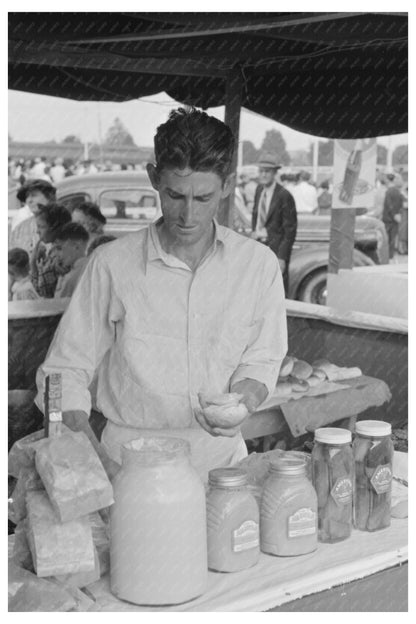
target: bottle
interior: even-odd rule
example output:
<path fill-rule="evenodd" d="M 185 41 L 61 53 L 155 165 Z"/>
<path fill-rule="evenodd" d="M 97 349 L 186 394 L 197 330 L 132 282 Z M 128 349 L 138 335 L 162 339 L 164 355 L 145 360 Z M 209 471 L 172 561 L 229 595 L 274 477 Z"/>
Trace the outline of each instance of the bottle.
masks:
<path fill-rule="evenodd" d="M 352 528 L 353 506 L 354 462 L 351 444 L 352 436 L 350 431 L 345 429 L 328 427 L 315 430 L 314 443 L 312 454 L 312 478 L 318 500 L 318 538 L 320 542 L 332 543 L 344 540 L 350 536 Z"/>
<path fill-rule="evenodd" d="M 142 605 L 163 605 L 183 603 L 197 597 L 205 591 L 207 582 L 207 544 L 205 494 L 204 486 L 189 460 L 190 447 L 188 442 L 179 438 L 143 437 L 124 444 L 122 448 L 122 466 L 113 483 L 115 504 L 110 508 L 110 573 L 111 591 L 118 598 Z"/>
<path fill-rule="evenodd" d="M 313 552 L 317 547 L 317 497 L 314 489 L 306 475 L 306 465 L 303 460 L 293 459 L 282 459 L 271 463 L 269 476 L 264 487 L 261 506 L 260 521 L 260 528 L 261 550 L 266 553 L 279 556 L 296 556 Z"/>
<path fill-rule="evenodd" d="M 355 145 L 348 158 L 344 175 L 343 183 L 339 195 L 340 200 L 351 206 L 353 200 L 355 187 L 359 178 L 362 162 L 362 142 L 360 139 L 356 141 Z"/>
<path fill-rule="evenodd" d="M 208 568 L 214 571 L 221 572 L 236 572 L 253 566 L 258 562 L 260 554 L 259 537 L 259 511 L 257 503 L 253 495 L 248 488 L 247 474 L 243 471 L 235 468 L 221 468 L 209 471 L 209 489 L 207 497 Z"/>
<path fill-rule="evenodd" d="M 356 434 L 353 446 L 355 465 L 355 485 L 356 489 L 354 521 L 356 528 L 366 531 L 376 531 L 388 527 L 391 520 L 391 498 L 392 476 L 392 465 L 394 449 L 391 437 L 391 424 L 381 421 L 365 420 L 356 423 Z"/>

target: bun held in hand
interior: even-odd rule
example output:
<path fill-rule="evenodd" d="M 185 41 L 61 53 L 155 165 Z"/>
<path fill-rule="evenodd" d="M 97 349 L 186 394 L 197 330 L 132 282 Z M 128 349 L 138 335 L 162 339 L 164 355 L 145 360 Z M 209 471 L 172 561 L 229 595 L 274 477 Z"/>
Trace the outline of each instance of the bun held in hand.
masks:
<path fill-rule="evenodd" d="M 238 403 L 236 406 L 235 404 L 229 405 L 210 405 L 203 410 L 205 419 L 211 427 L 228 428 L 236 427 L 245 419 L 248 414 L 248 410 L 244 403 Z"/>

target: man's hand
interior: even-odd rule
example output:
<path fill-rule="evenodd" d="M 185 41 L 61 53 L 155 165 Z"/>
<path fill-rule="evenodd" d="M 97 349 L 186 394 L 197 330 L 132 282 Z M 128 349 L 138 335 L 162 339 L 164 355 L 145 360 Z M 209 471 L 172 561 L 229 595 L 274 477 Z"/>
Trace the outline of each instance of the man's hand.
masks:
<path fill-rule="evenodd" d="M 279 265 L 282 273 L 284 273 L 286 266 L 286 261 L 280 258 L 278 258 Z"/>
<path fill-rule="evenodd" d="M 398 223 L 402 222 L 401 221 L 401 215 L 399 214 L 395 214 L 394 216 L 394 220 Z"/>
<path fill-rule="evenodd" d="M 203 429 L 214 436 L 219 436 L 234 437 L 240 430 L 240 426 L 248 414 L 245 404 L 240 402 L 243 396 L 235 393 L 215 394 L 212 395 L 200 393 L 199 397 L 201 409 L 195 414 L 196 419 Z"/>
<path fill-rule="evenodd" d="M 234 437 L 239 433 L 240 429 L 240 425 L 232 427 L 227 428 L 215 427 L 211 426 L 204 413 L 204 409 L 196 410 L 195 417 L 200 426 L 211 435 L 215 437 L 219 436 L 230 437 Z"/>
<path fill-rule="evenodd" d="M 98 456 L 106 472 L 109 479 L 112 480 L 120 469 L 120 465 L 109 457 L 103 446 L 99 442 L 89 424 L 88 415 L 84 412 L 80 410 L 74 410 L 72 411 L 65 411 L 63 414 L 63 423 L 70 429 L 75 432 L 81 431 L 86 434 Z"/>

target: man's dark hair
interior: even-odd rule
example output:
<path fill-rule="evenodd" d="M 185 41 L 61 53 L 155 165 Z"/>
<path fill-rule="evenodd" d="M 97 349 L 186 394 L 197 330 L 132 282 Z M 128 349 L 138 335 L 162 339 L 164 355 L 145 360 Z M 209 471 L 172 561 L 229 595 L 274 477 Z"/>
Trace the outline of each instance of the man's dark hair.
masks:
<path fill-rule="evenodd" d="M 24 249 L 20 248 L 14 248 L 8 251 L 8 265 L 14 269 L 20 275 L 27 275 L 29 272 L 29 255 Z"/>
<path fill-rule="evenodd" d="M 89 235 L 87 231 L 81 224 L 73 222 L 69 222 L 64 225 L 56 234 L 56 240 L 65 241 L 69 240 L 74 241 L 81 241 L 86 243 L 89 239 Z"/>
<path fill-rule="evenodd" d="M 88 248 L 87 254 L 88 256 L 97 248 L 102 245 L 113 241 L 116 240 L 116 237 L 112 235 L 102 235 L 93 239 Z"/>
<path fill-rule="evenodd" d="M 46 180 L 38 179 L 29 181 L 18 190 L 17 194 L 17 198 L 20 202 L 25 203 L 28 194 L 32 192 L 38 191 L 42 192 L 48 201 L 54 201 L 56 194 L 56 188 L 50 183 Z"/>
<path fill-rule="evenodd" d="M 214 171 L 224 181 L 229 172 L 235 144 L 235 140 L 230 128 L 224 123 L 202 111 L 189 107 L 170 111 L 168 121 L 158 127 L 154 140 L 154 147 L 157 171 L 161 172 L 165 168 L 174 168 L 183 169 L 188 167 L 194 171 Z"/>
<path fill-rule="evenodd" d="M 38 204 L 36 215 L 36 217 L 40 217 L 44 219 L 49 229 L 56 235 L 64 225 L 71 222 L 71 213 L 63 205 L 56 203 L 52 203 L 46 206 Z"/>
<path fill-rule="evenodd" d="M 73 210 L 78 210 L 84 214 L 84 215 L 93 219 L 104 225 L 105 225 L 107 221 L 105 216 L 101 212 L 100 208 L 97 204 L 90 202 L 85 202 L 76 206 Z"/>

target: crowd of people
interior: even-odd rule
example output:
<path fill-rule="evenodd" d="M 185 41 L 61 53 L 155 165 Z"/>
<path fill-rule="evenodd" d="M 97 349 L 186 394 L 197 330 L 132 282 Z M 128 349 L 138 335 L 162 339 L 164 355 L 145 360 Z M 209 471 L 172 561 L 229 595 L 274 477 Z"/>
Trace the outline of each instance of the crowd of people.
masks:
<path fill-rule="evenodd" d="M 94 162 L 89 159 L 83 159 L 75 162 L 71 159 L 66 159 L 59 157 L 50 159 L 43 156 L 39 156 L 32 159 L 17 159 L 9 158 L 8 163 L 8 169 L 9 181 L 18 186 L 22 186 L 31 180 L 44 180 L 56 184 L 69 176 L 96 173 L 103 171 L 134 170 L 142 166 L 132 163 L 113 163 L 110 159 L 103 162 Z"/>
<path fill-rule="evenodd" d="M 389 251 L 391 260 L 396 253 L 408 255 L 408 188 L 405 184 L 401 173 L 384 173 L 377 171 L 376 186 L 374 196 L 374 207 L 365 213 L 369 216 L 377 218 L 384 222 L 389 242 Z M 307 171 L 301 171 L 297 173 L 281 173 L 277 170 L 282 167 L 276 167 L 275 177 L 279 184 L 293 195 L 297 214 L 322 215 L 327 215 L 331 214 L 333 186 L 330 180 L 323 180 L 319 185 L 311 180 L 311 174 Z M 255 201 L 255 194 L 260 182 L 259 177 L 251 177 L 245 173 L 239 175 L 236 191 L 236 208 L 234 216 L 234 228 L 238 231 L 250 229 Z"/>
<path fill-rule="evenodd" d="M 41 178 L 29 181 L 20 187 L 17 193 L 21 206 L 12 224 L 9 239 L 8 268 L 8 297 L 11 301 L 43 298 L 47 299 L 68 297 L 72 295 L 91 254 L 99 245 L 113 241 L 115 237 L 104 234 L 105 217 L 98 206 L 89 202 L 82 203 L 71 213 L 66 207 L 56 202 L 56 190 L 52 183 Z"/>

